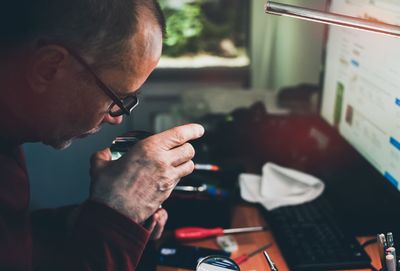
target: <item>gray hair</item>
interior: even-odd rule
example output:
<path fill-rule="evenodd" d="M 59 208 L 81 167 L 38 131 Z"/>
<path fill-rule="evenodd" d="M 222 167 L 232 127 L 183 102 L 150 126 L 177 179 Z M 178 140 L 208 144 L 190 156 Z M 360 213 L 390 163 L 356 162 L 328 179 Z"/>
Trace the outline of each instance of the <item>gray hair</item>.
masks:
<path fill-rule="evenodd" d="M 41 40 L 63 44 L 68 47 L 91 56 L 96 62 L 111 61 L 122 51 L 126 49 L 126 42 L 136 32 L 138 23 L 139 13 L 142 7 L 148 8 L 154 15 L 164 35 L 165 33 L 165 20 L 157 0 L 3 0 L 0 5 L 0 53 L 10 50 L 16 49 Z"/>

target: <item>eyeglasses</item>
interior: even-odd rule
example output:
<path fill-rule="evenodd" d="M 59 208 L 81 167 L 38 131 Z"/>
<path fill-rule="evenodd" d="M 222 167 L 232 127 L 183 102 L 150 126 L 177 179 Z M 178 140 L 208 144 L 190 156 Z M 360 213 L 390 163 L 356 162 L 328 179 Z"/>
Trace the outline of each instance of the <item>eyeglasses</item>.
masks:
<path fill-rule="evenodd" d="M 117 117 L 125 114 L 130 116 L 131 111 L 139 104 L 139 100 L 136 94 L 132 94 L 122 99 L 117 96 L 114 91 L 103 82 L 97 74 L 83 58 L 79 54 L 68 48 L 66 48 L 69 52 L 82 66 L 86 68 L 89 73 L 93 76 L 98 87 L 103 90 L 106 95 L 113 101 L 108 110 L 108 113 L 113 117 Z"/>

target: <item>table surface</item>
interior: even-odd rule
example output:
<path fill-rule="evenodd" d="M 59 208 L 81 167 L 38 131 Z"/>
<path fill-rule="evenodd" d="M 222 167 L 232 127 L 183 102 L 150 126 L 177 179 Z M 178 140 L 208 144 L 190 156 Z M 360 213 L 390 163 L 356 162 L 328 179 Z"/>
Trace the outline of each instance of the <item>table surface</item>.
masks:
<path fill-rule="evenodd" d="M 236 234 L 235 238 L 239 245 L 239 250 L 231 255 L 234 258 L 245 253 L 249 253 L 269 243 L 274 244 L 267 250 L 280 271 L 285 271 L 289 270 L 278 247 L 275 242 L 273 235 L 270 231 L 263 232 Z M 232 227 L 245 227 L 267 225 L 259 209 L 253 206 L 243 204 L 235 207 L 232 219 Z M 270 270 L 262 253 L 259 253 L 240 265 L 242 271 L 259 271 Z M 365 249 L 371 258 L 373 266 L 378 269 L 381 267 L 378 253 L 376 245 L 374 244 L 366 247 Z M 215 239 L 206 239 L 208 240 L 195 241 L 187 243 L 189 245 L 211 248 L 218 248 L 215 242 Z M 158 266 L 156 271 L 187 271 L 187 269 Z M 362 243 L 374 237 L 369 236 L 357 238 L 361 244 Z M 370 269 L 359 269 L 362 270 L 372 270 Z"/>

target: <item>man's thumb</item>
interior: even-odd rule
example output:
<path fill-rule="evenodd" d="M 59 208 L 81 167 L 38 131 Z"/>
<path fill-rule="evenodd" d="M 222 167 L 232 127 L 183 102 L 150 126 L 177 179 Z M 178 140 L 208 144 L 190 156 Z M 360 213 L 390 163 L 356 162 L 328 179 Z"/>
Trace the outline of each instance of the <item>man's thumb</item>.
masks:
<path fill-rule="evenodd" d="M 112 158 L 110 149 L 108 148 L 97 152 L 91 156 L 91 167 L 94 168 L 99 168 L 104 166 L 107 162 L 111 161 Z"/>

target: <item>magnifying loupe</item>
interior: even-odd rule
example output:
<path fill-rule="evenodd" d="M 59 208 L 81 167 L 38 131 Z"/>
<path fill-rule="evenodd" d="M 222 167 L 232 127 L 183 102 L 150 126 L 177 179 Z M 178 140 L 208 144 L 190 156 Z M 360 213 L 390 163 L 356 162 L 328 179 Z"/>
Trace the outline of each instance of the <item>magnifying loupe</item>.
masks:
<path fill-rule="evenodd" d="M 227 257 L 221 256 L 208 256 L 200 261 L 196 267 L 196 271 L 240 271 L 240 269 L 238 265 L 231 259 Z"/>
<path fill-rule="evenodd" d="M 130 147 L 134 146 L 137 142 L 150 136 L 154 134 L 151 133 L 146 131 L 129 131 L 120 136 L 119 136 L 113 141 L 111 146 L 110 148 L 112 156 L 112 160 L 116 160 L 123 156 L 128 150 Z"/>

